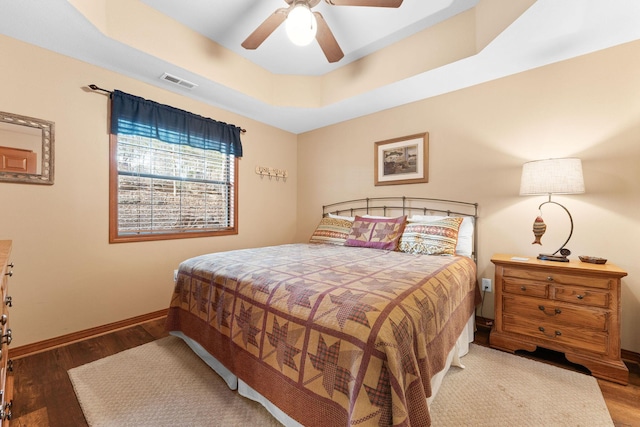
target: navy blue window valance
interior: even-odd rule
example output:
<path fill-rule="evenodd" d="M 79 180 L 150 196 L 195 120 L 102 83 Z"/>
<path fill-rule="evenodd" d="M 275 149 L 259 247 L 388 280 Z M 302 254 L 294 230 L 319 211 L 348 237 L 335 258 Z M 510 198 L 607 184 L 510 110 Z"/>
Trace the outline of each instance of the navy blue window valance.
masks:
<path fill-rule="evenodd" d="M 241 128 L 198 115 L 166 105 L 161 104 L 116 90 L 111 95 L 111 133 L 131 135 L 153 138 L 169 143 L 187 145 L 203 149 L 212 150 L 242 158 L 242 147 L 240 137 Z"/>

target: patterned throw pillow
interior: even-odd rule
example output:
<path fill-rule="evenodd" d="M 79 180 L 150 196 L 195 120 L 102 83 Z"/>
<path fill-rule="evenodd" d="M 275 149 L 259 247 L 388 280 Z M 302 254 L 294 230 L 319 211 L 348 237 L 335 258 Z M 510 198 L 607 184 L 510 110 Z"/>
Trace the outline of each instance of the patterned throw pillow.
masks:
<path fill-rule="evenodd" d="M 405 228 L 399 244 L 399 250 L 406 253 L 433 255 L 454 255 L 458 237 L 458 232 L 463 219 L 460 217 L 446 217 L 439 220 L 428 222 L 409 222 Z"/>
<path fill-rule="evenodd" d="M 356 216 L 346 241 L 345 246 L 352 246 L 391 250 L 396 250 L 406 223 L 406 216 L 394 218 L 369 218 Z"/>
<path fill-rule="evenodd" d="M 475 219 L 470 216 L 464 216 L 458 232 L 458 239 L 456 247 L 455 254 L 470 257 L 472 257 L 474 249 L 474 237 Z M 450 216 L 436 215 L 414 215 L 408 219 L 409 223 L 414 222 L 431 222 L 449 217 Z"/>
<path fill-rule="evenodd" d="M 310 239 L 310 243 L 324 243 L 338 245 L 344 245 L 352 226 L 353 222 L 347 220 L 327 217 L 323 217 Z"/>

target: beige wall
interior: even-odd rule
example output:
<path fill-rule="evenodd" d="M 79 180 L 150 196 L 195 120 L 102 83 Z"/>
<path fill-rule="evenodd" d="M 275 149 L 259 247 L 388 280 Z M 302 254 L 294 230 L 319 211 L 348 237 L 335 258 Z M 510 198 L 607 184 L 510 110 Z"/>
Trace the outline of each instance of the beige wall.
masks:
<path fill-rule="evenodd" d="M 286 243 L 293 241 L 296 224 L 296 183 L 297 169 L 296 136 L 251 120 L 63 56 L 0 35 L 0 52 L 3 64 L 0 74 L 0 111 L 55 121 L 55 184 L 51 186 L 0 183 L 0 239 L 13 239 L 14 276 L 9 284 L 14 303 L 11 312 L 11 324 L 14 334 L 13 347 L 47 339 L 166 308 L 171 295 L 173 271 L 184 258 L 204 253 L 247 247 Z M 235 236 L 121 244 L 108 244 L 108 98 L 101 94 L 83 90 L 91 82 L 105 88 L 117 89 L 246 128 L 248 132 L 242 136 L 245 155 L 239 166 L 239 234 Z M 289 170 L 290 178 L 285 182 L 260 178 L 254 171 L 257 165 Z"/>
<path fill-rule="evenodd" d="M 518 195 L 521 167 L 525 161 L 555 157 L 576 156 L 582 159 L 587 193 L 582 195 L 553 197 L 572 213 L 575 224 L 574 234 L 568 246 L 575 254 L 600 256 L 628 271 L 622 290 L 622 348 L 640 353 L 640 265 L 638 258 L 640 229 L 640 41 L 574 59 L 299 135 L 298 140 L 298 241 L 306 241 L 316 225 L 323 204 L 367 196 L 398 195 L 458 199 L 479 203 L 479 277 L 494 277 L 491 254 L 502 252 L 534 257 L 541 252 L 553 252 L 563 243 L 569 231 L 568 217 L 561 208 L 549 204 L 542 209 L 548 229 L 542 240 L 544 246 L 533 246 L 532 224 L 545 197 L 522 197 Z M 430 182 L 425 184 L 374 187 L 373 182 L 373 142 L 425 131 L 430 133 Z M 487 294 L 482 315 L 493 318 L 493 294 Z"/>
<path fill-rule="evenodd" d="M 531 225 L 544 198 L 517 196 L 522 162 L 548 157 L 579 156 L 583 161 L 587 194 L 557 197 L 574 215 L 575 231 L 569 247 L 577 254 L 602 256 L 630 272 L 622 287 L 622 347 L 640 353 L 640 271 L 635 252 L 639 242 L 640 150 L 640 41 L 296 136 L 242 117 L 10 38 L 0 37 L 0 50 L 4 64 L 0 81 L 0 110 L 56 122 L 56 179 L 53 187 L 0 183 L 0 238 L 14 239 L 15 274 L 10 283 L 14 303 L 11 320 L 15 347 L 166 308 L 172 289 L 172 271 L 182 259 L 207 252 L 307 240 L 319 220 L 321 205 L 351 198 L 381 195 L 405 195 L 462 199 L 480 203 L 479 277 L 493 277 L 493 268 L 489 258 L 498 251 L 530 256 L 558 249 L 569 227 L 565 216 L 545 207 L 544 216 L 549 228 L 543 239 L 544 247 L 532 246 Z M 124 91 L 245 127 L 249 131 L 243 137 L 245 156 L 240 163 L 240 232 L 238 236 L 108 245 L 108 171 L 107 98 L 82 90 L 89 83 Z M 426 184 L 373 187 L 373 142 L 426 131 L 430 133 L 430 182 Z M 287 169 L 291 177 L 285 182 L 258 178 L 254 171 L 256 165 Z M 493 304 L 491 293 L 484 304 L 482 315 L 492 318 Z"/>

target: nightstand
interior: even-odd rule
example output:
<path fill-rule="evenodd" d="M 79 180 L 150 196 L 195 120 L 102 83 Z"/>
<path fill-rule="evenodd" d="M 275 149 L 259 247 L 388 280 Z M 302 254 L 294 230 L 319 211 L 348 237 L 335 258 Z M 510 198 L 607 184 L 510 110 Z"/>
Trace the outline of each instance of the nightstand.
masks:
<path fill-rule="evenodd" d="M 490 336 L 490 346 L 510 352 L 518 350 L 534 351 L 538 346 L 565 353 L 565 357 L 570 361 L 584 366 L 590 370 L 593 376 L 626 385 L 629 377 L 628 369 L 621 359 L 620 334 L 620 306 L 621 278 L 628 274 L 613 264 L 591 264 L 578 261 L 562 262 L 542 261 L 533 257 L 525 260 L 513 259 L 513 255 L 495 254 L 491 260 L 495 265 L 495 321 Z"/>

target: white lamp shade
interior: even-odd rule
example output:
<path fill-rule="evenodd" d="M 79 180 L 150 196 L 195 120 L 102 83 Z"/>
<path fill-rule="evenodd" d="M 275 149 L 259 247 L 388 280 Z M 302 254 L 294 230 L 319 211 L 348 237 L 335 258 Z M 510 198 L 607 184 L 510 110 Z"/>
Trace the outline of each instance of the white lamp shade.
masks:
<path fill-rule="evenodd" d="M 576 194 L 585 192 L 581 160 L 577 158 L 561 158 L 559 159 L 551 159 L 528 162 L 523 165 L 520 190 L 520 195 L 557 194 Z"/>
<path fill-rule="evenodd" d="M 286 33 L 293 44 L 300 46 L 305 46 L 311 43 L 315 38 L 317 31 L 317 24 L 316 19 L 308 6 L 304 3 L 298 3 L 289 12 L 285 24 Z"/>

